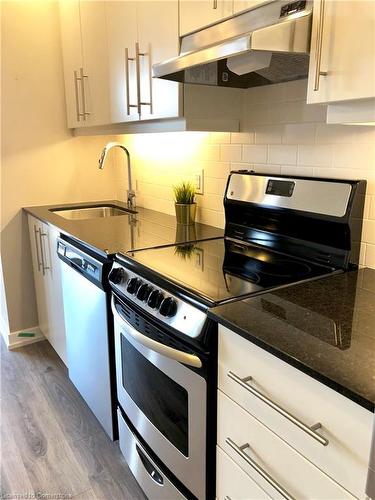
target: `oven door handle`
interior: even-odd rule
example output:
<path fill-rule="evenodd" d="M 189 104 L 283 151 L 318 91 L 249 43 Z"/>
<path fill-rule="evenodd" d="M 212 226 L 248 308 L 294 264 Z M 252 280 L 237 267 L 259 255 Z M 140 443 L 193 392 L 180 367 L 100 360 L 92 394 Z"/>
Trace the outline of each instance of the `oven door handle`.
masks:
<path fill-rule="evenodd" d="M 111 305 L 114 316 L 126 328 L 126 332 L 135 340 L 147 348 L 158 353 L 183 364 L 197 368 L 202 368 L 202 361 L 198 356 L 181 351 L 168 346 L 154 340 L 139 332 L 127 321 L 122 317 L 116 309 L 114 296 L 112 298 Z"/>

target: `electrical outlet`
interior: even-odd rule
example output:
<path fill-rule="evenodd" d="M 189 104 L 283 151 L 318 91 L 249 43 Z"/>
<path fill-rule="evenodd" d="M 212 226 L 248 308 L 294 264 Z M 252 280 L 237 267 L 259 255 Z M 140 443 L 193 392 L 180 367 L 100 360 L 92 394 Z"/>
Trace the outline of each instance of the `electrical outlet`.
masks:
<path fill-rule="evenodd" d="M 202 169 L 195 172 L 194 177 L 195 193 L 201 195 L 205 194 L 204 193 L 204 169 Z"/>

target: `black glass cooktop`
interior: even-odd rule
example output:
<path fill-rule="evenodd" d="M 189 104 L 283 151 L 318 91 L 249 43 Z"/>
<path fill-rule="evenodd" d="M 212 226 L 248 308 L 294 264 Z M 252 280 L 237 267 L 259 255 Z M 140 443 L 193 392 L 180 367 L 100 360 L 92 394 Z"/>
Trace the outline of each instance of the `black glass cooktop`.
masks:
<path fill-rule="evenodd" d="M 332 272 L 332 268 L 317 265 L 252 245 L 237 243 L 227 239 L 221 238 L 191 243 L 136 251 L 128 253 L 132 260 L 183 288 L 196 297 L 211 305 L 246 295 L 259 293 L 272 288 L 312 278 Z"/>

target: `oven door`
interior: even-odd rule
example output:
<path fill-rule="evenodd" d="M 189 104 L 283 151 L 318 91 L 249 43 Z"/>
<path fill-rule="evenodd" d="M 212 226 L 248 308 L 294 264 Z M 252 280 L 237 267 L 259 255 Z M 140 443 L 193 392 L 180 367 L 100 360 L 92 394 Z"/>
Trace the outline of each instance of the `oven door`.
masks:
<path fill-rule="evenodd" d="M 199 368 L 202 363 L 198 355 L 168 346 L 168 334 L 158 329 L 158 341 L 147 334 L 151 326 L 145 318 L 136 313 L 137 330 L 129 321 L 131 308 L 112 295 L 112 310 L 114 315 L 117 392 L 119 404 L 145 442 L 177 478 L 198 498 L 204 499 L 206 495 L 206 380 L 197 371 L 189 368 L 186 364 Z"/>

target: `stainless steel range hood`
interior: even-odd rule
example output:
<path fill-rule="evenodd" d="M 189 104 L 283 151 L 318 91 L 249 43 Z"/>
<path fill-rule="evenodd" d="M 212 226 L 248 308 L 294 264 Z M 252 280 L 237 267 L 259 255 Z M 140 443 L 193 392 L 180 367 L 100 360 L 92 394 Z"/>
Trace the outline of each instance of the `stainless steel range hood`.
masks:
<path fill-rule="evenodd" d="M 181 40 L 180 56 L 153 66 L 153 77 L 182 82 L 244 88 L 306 78 L 308 71 L 312 16 L 312 2 L 303 0 L 294 1 L 276 0 L 212 26 L 185 36 Z"/>

